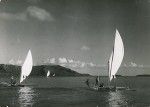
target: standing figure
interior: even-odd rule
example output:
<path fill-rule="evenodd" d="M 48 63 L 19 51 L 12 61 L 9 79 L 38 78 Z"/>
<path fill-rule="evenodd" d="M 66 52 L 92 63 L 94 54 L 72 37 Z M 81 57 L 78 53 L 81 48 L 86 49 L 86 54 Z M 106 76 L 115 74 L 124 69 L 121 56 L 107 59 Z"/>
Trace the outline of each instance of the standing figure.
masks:
<path fill-rule="evenodd" d="M 91 86 L 89 84 L 89 80 L 88 78 L 85 82 L 88 87 Z"/>
<path fill-rule="evenodd" d="M 15 81 L 13 76 L 11 76 L 11 78 L 10 82 L 11 86 L 15 86 L 16 82 L 17 81 Z"/>
<path fill-rule="evenodd" d="M 98 86 L 99 82 L 99 80 L 98 75 L 95 80 L 95 86 Z"/>

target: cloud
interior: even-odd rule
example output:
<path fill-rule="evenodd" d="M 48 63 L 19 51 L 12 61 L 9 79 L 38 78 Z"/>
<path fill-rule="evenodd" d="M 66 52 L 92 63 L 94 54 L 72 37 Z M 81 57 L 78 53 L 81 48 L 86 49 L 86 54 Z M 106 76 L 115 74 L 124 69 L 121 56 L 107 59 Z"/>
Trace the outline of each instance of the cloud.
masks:
<path fill-rule="evenodd" d="M 91 67 L 93 67 L 97 65 L 95 64 L 94 64 L 91 62 L 87 64 Z"/>
<path fill-rule="evenodd" d="M 141 64 L 137 64 L 134 62 L 130 62 L 128 63 L 123 63 L 122 66 L 125 67 L 137 67 L 141 68 L 146 67 L 145 65 Z"/>
<path fill-rule="evenodd" d="M 81 68 L 85 67 L 86 63 L 84 62 L 82 62 L 80 66 Z"/>
<path fill-rule="evenodd" d="M 100 65 L 94 64 L 93 62 L 87 63 L 89 62 L 84 62 L 77 60 L 77 61 L 72 59 L 68 59 L 69 66 L 72 67 L 78 67 L 82 68 L 87 67 L 95 67 Z"/>
<path fill-rule="evenodd" d="M 41 21 L 54 21 L 54 19 L 51 15 L 50 13 L 45 10 L 41 8 L 39 8 L 35 6 L 30 6 L 27 8 L 27 12 L 30 16 L 35 18 Z"/>
<path fill-rule="evenodd" d="M 65 58 L 60 58 L 58 59 L 59 63 L 67 63 L 67 59 Z"/>
<path fill-rule="evenodd" d="M 137 67 L 137 64 L 133 62 L 130 63 L 132 67 Z"/>
<path fill-rule="evenodd" d="M 15 61 L 14 59 L 10 59 L 12 60 L 9 60 L 9 64 L 16 65 L 21 65 L 22 64 L 22 60 L 19 60 Z"/>
<path fill-rule="evenodd" d="M 56 63 L 56 59 L 55 58 L 51 58 L 50 61 L 50 63 L 54 63 L 52 64 Z"/>
<path fill-rule="evenodd" d="M 51 12 L 49 12 L 44 9 L 34 6 L 30 6 L 28 7 L 27 8 L 27 9 L 21 13 L 14 13 L 0 12 L 0 18 L 6 20 L 14 20 L 27 21 L 29 17 L 35 18 L 36 19 L 40 21 L 54 21 L 54 19 L 50 13 Z"/>
<path fill-rule="evenodd" d="M 16 63 L 17 65 L 21 65 L 22 64 L 22 60 L 17 60 Z"/>
<path fill-rule="evenodd" d="M 90 62 L 86 62 L 78 60 L 70 59 L 63 57 L 59 57 L 61 58 L 56 59 L 58 58 L 48 58 L 43 62 L 46 63 L 51 64 L 49 63 L 54 64 L 58 64 L 65 67 L 76 68 L 82 68 L 89 67 L 87 68 L 92 67 L 106 67 L 106 65 L 94 64 L 96 63 Z"/>
<path fill-rule="evenodd" d="M 73 63 L 74 61 L 75 60 L 69 59 L 68 58 L 68 63 Z"/>
<path fill-rule="evenodd" d="M 82 68 L 86 66 L 86 63 L 84 62 L 82 62 L 78 60 L 79 61 L 74 61 L 71 66 L 75 67 L 79 67 Z"/>
<path fill-rule="evenodd" d="M 141 68 L 145 67 L 145 66 L 141 64 L 137 64 L 134 62 L 130 62 L 130 65 L 129 66 L 133 67 L 137 67 Z"/>
<path fill-rule="evenodd" d="M 60 66 L 66 67 L 66 65 L 67 64 L 64 63 L 60 64 Z"/>
<path fill-rule="evenodd" d="M 90 50 L 91 49 L 87 46 L 83 46 L 82 45 L 81 50 L 86 51 Z"/>
<path fill-rule="evenodd" d="M 15 62 L 12 58 L 10 61 L 9 59 L 9 64 L 15 65 Z"/>
<path fill-rule="evenodd" d="M 44 61 L 45 64 L 51 64 L 49 63 L 54 64 L 56 63 L 56 59 L 54 58 L 48 58 L 45 60 Z"/>

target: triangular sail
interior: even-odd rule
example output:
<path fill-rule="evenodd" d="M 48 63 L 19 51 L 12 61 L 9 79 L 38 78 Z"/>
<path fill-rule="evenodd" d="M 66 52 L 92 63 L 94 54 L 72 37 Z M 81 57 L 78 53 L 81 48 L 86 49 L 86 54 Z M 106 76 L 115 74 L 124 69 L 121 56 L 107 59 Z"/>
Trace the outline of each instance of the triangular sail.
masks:
<path fill-rule="evenodd" d="M 47 72 L 47 77 L 49 77 L 50 73 L 50 71 Z"/>
<path fill-rule="evenodd" d="M 32 68 L 33 64 L 31 51 L 29 49 L 29 51 L 26 58 L 21 70 L 20 83 L 24 81 L 22 80 L 25 80 L 27 76 L 29 76 L 32 70 Z"/>
<path fill-rule="evenodd" d="M 113 51 L 110 57 L 109 63 L 108 67 L 109 65 L 109 76 L 110 82 L 113 78 L 113 76 L 114 78 L 122 62 L 124 55 L 124 47 L 122 39 L 117 29 L 115 35 L 115 40 L 114 44 Z"/>

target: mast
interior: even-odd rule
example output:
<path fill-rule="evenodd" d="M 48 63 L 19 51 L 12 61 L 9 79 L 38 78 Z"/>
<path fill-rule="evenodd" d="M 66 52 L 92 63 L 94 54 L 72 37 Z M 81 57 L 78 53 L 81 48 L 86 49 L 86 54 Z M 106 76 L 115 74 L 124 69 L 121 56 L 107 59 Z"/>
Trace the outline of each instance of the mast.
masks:
<path fill-rule="evenodd" d="M 108 86 L 110 86 L 110 82 L 109 75 L 110 77 L 109 65 L 110 62 L 108 60 Z"/>
<path fill-rule="evenodd" d="M 112 62 L 111 62 L 111 68 L 110 71 L 112 70 L 112 63 L 114 59 L 114 47 L 115 47 L 115 45 L 113 46 L 113 52 L 112 52 Z M 113 76 L 113 80 L 114 80 L 114 75 L 112 75 Z M 115 84 L 115 81 L 114 81 L 114 84 Z M 115 36 L 116 37 L 116 35 Z M 115 43 L 114 44 L 115 44 Z M 110 72 L 111 73 L 111 72 Z M 111 82 L 111 81 L 110 81 Z"/>
<path fill-rule="evenodd" d="M 113 63 L 113 59 L 114 59 L 114 46 L 113 46 L 113 50 L 109 62 L 108 62 L 110 66 L 110 69 L 109 69 L 109 85 L 111 81 L 111 74 L 113 73 L 111 72 L 112 71 L 112 63 Z M 111 61 L 111 62 L 110 62 Z M 111 63 L 111 64 L 110 64 Z"/>
<path fill-rule="evenodd" d="M 110 58 L 108 62 L 108 70 L 109 74 L 108 83 L 110 87 L 111 77 L 112 65 L 114 57 L 114 46 L 115 46 L 114 44 L 113 48 Z M 114 43 L 115 45 L 115 40 Z M 116 38 L 116 35 L 115 36 Z"/>

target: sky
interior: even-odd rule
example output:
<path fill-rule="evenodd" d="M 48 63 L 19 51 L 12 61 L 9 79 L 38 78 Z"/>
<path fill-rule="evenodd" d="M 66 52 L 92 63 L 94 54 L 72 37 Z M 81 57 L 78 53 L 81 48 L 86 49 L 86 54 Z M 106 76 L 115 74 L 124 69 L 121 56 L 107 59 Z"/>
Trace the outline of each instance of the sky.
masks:
<path fill-rule="evenodd" d="M 22 65 L 25 58 L 29 49 L 31 50 L 33 58 L 34 64 L 35 65 L 52 63 L 53 64 L 57 64 L 68 67 L 82 73 L 99 74 L 99 67 L 107 67 L 107 63 L 113 48 L 115 31 L 117 28 L 123 40 L 125 48 L 125 55 L 121 66 L 132 67 L 150 67 L 150 24 L 150 0 L 1 0 L 0 5 L 0 63 L 11 64 L 17 64 Z M 138 72 L 133 72 L 132 75 L 136 74 Z"/>

